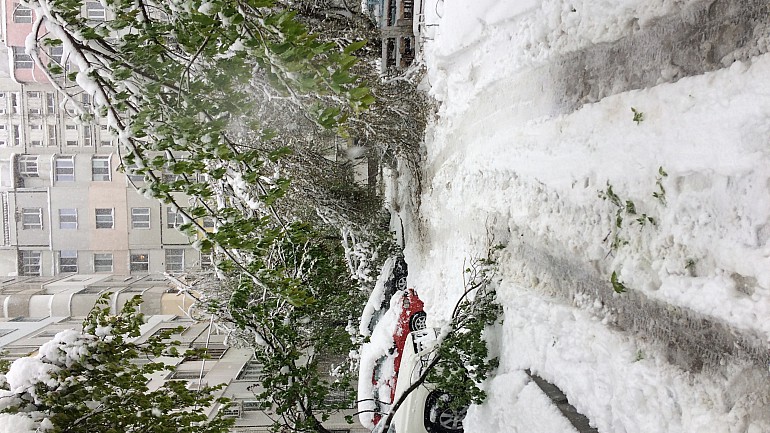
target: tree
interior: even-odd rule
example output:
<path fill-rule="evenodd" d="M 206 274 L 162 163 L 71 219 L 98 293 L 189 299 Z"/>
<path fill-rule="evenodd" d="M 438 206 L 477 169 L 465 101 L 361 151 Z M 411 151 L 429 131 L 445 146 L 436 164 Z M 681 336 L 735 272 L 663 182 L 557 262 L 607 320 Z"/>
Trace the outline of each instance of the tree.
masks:
<path fill-rule="evenodd" d="M 120 314 L 109 314 L 108 295 L 103 295 L 84 322 L 82 332 L 71 330 L 61 332 L 41 347 L 37 355 L 16 360 L 0 378 L 0 431 L 17 433 L 40 431 L 55 433 L 108 433 L 139 432 L 224 433 L 233 422 L 218 415 L 208 419 L 206 409 L 216 402 L 226 404 L 225 400 L 216 400 L 212 394 L 218 387 L 203 387 L 199 390 L 189 390 L 182 381 L 167 381 L 165 385 L 155 390 L 147 389 L 148 375 L 174 368 L 156 360 L 161 355 L 180 355 L 165 341 L 173 330 L 149 338 L 146 343 L 135 343 L 144 316 L 136 310 L 141 301 L 138 296 L 127 302 Z M 137 363 L 136 360 L 151 360 L 147 363 Z"/>
<path fill-rule="evenodd" d="M 361 70 L 371 75 L 372 65 L 356 61 L 355 52 L 378 53 L 377 43 L 360 40 L 359 32 L 371 33 L 374 27 L 347 5 L 329 2 L 252 0 L 103 0 L 106 20 L 84 18 L 81 0 L 24 0 L 37 13 L 27 48 L 30 54 L 85 122 L 104 117 L 118 138 L 124 171 L 144 178 L 136 184 L 140 191 L 173 207 L 186 219 L 181 228 L 196 239 L 195 245 L 204 252 L 216 252 L 221 291 L 203 294 L 221 320 L 231 323 L 233 332 L 252 345 L 265 366 L 262 381 L 283 391 L 272 400 L 282 424 L 299 431 L 322 431 L 323 410 L 316 415 L 324 396 L 345 385 L 347 379 L 325 380 L 316 368 L 319 358 L 329 353 L 345 353 L 350 340 L 344 326 L 361 311 L 360 292 L 346 265 L 341 233 L 368 233 L 372 210 L 380 207 L 374 192 L 350 184 L 351 168 L 347 160 L 329 161 L 327 151 L 340 139 L 373 142 L 371 134 L 357 129 L 370 126 L 361 116 L 377 102 L 370 88 L 355 75 Z M 215 230 L 203 229 L 204 218 L 214 220 Z M 61 47 L 62 59 L 48 54 L 53 47 Z M 385 131 L 394 132 L 407 122 L 402 122 Z M 379 247 L 369 249 L 375 256 Z"/>

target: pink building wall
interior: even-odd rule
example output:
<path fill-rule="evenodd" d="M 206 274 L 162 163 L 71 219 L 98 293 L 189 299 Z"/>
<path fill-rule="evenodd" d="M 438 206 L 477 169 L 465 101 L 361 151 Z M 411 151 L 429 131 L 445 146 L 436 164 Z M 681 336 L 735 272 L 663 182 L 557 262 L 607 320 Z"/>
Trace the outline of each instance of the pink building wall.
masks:
<path fill-rule="evenodd" d="M 8 52 L 11 77 L 18 83 L 48 83 L 49 81 L 44 73 L 35 65 L 30 68 L 17 68 L 14 59 L 14 47 L 18 47 L 24 49 L 27 36 L 32 32 L 33 24 L 35 17 L 34 11 L 31 11 L 31 19 L 22 21 L 32 21 L 30 22 L 15 22 L 14 18 L 18 7 L 24 7 L 19 5 L 18 1 L 10 0 L 4 0 L 3 19 L 6 33 L 5 40 L 8 47 Z M 45 29 L 42 25 L 39 34 L 42 35 L 45 33 Z"/>

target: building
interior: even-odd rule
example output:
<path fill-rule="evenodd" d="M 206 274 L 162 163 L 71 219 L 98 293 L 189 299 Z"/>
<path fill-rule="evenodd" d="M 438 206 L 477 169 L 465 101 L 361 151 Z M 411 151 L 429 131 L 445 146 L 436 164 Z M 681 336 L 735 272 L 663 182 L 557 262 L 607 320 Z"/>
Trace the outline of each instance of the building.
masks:
<path fill-rule="evenodd" d="M 408 67 L 414 59 L 417 50 L 414 25 L 415 9 L 415 0 L 382 0 L 374 3 L 370 1 L 367 5 L 379 22 L 381 30 L 382 46 L 381 71 L 384 73 L 391 70 L 399 70 Z"/>
<path fill-rule="evenodd" d="M 211 262 L 208 256 L 203 257 L 190 246 L 189 238 L 175 229 L 184 221 L 174 208 L 137 194 L 129 179 L 119 170 L 120 162 L 116 140 L 103 119 L 87 122 L 80 121 L 74 107 L 68 106 L 43 73 L 24 52 L 24 39 L 32 31 L 33 11 L 12 0 L 4 0 L 3 4 L 2 39 L 7 46 L 0 57 L 0 275 L 47 276 L 74 273 L 93 273 L 143 275 L 153 272 L 181 272 L 194 266 L 206 266 Z M 96 21 L 105 19 L 105 10 L 101 3 L 88 1 L 83 6 L 85 16 Z M 52 61 L 61 62 L 61 47 L 51 47 L 48 54 Z M 88 109 L 90 97 L 83 92 L 81 102 Z"/>
<path fill-rule="evenodd" d="M 173 372 L 159 372 L 148 378 L 149 389 L 157 389 L 169 380 L 185 380 L 190 386 L 227 384 L 218 394 L 233 400 L 234 404 L 226 409 L 218 405 L 211 408 L 211 414 L 224 409 L 227 416 L 235 418 L 234 433 L 267 433 L 271 424 L 269 409 L 257 404 L 254 391 L 261 392 L 257 381 L 260 365 L 252 359 L 253 353 L 249 348 L 228 347 L 225 342 L 225 334 L 207 320 L 194 320 L 194 299 L 178 291 L 177 285 L 162 275 L 153 274 L 142 276 L 123 275 L 81 274 L 55 277 L 12 277 L 0 279 L 0 303 L 3 309 L 0 318 L 0 358 L 10 360 L 34 354 L 39 347 L 61 331 L 69 329 L 81 330 L 83 320 L 102 293 L 111 291 L 110 308 L 116 312 L 134 295 L 142 295 L 143 301 L 140 307 L 146 318 L 138 342 L 142 342 L 165 329 L 180 327 L 185 328 L 181 333 L 172 335 L 172 339 L 180 341 L 182 348 L 206 348 L 209 359 L 194 357 L 165 357 L 158 360 L 177 367 Z M 338 433 L 361 433 L 369 431 L 358 424 L 346 424 L 345 415 L 352 415 L 354 408 L 343 408 L 323 424 L 328 430 Z M 326 403 L 335 404 L 334 396 Z"/>

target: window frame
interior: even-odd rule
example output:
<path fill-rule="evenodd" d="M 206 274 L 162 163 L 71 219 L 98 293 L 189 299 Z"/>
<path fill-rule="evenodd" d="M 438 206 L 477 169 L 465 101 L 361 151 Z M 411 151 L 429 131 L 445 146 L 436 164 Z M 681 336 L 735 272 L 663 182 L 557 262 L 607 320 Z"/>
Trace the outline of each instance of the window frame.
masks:
<path fill-rule="evenodd" d="M 114 266 L 114 257 L 112 253 L 93 253 L 93 265 L 94 273 L 107 272 L 113 272 Z M 109 259 L 109 269 L 106 269 L 106 263 Z M 104 262 L 104 263 L 97 265 L 98 260 Z M 104 269 L 99 269 L 100 266 Z"/>
<path fill-rule="evenodd" d="M 77 208 L 62 208 L 58 210 L 59 225 L 59 229 L 69 230 L 78 228 L 78 215 Z M 74 217 L 74 221 L 63 221 L 63 216 L 68 218 Z M 72 212 L 62 212 L 64 211 L 74 211 Z"/>
<path fill-rule="evenodd" d="M 173 273 L 184 272 L 185 266 L 185 250 L 180 248 L 166 248 L 165 251 L 165 270 L 169 273 Z"/>
<path fill-rule="evenodd" d="M 35 208 L 22 208 L 21 214 L 22 230 L 43 230 L 42 209 L 43 208 L 37 207 Z"/>
<path fill-rule="evenodd" d="M 111 157 L 108 155 L 93 155 L 91 161 L 91 171 L 92 181 L 107 182 L 112 181 L 111 172 Z"/>
<path fill-rule="evenodd" d="M 59 273 L 78 273 L 78 261 L 77 263 L 78 254 L 77 250 L 62 250 L 59 251 L 57 264 Z M 64 263 L 64 259 L 70 261 L 74 259 L 74 262 Z M 65 268 L 69 268 L 66 271 Z"/>
<path fill-rule="evenodd" d="M 19 274 L 23 276 L 41 276 L 42 266 L 42 252 L 34 250 L 21 250 L 19 253 Z M 29 272 L 28 269 L 34 269 L 36 266 L 37 272 Z"/>
<path fill-rule="evenodd" d="M 170 229 L 176 229 L 185 223 L 185 219 L 182 213 L 177 211 L 177 208 L 172 206 L 168 206 L 166 215 L 167 219 L 166 223 L 166 227 Z"/>
<path fill-rule="evenodd" d="M 26 177 L 39 177 L 39 155 L 19 155 L 19 157 L 17 160 L 17 167 L 19 175 Z"/>
<path fill-rule="evenodd" d="M 115 208 L 95 208 L 95 229 L 115 229 Z M 100 222 L 100 216 L 102 217 Z"/>
<path fill-rule="evenodd" d="M 13 61 L 14 69 L 34 69 L 34 62 L 31 56 L 26 53 L 25 47 L 12 46 Z"/>
<path fill-rule="evenodd" d="M 33 9 L 25 6 L 18 3 L 14 3 L 14 9 L 12 15 L 12 22 L 16 24 L 32 24 L 34 20 Z M 19 13 L 23 11 L 23 14 Z"/>
<path fill-rule="evenodd" d="M 57 155 L 54 159 L 54 181 L 59 182 L 75 182 L 75 159 L 74 155 Z M 64 162 L 68 162 L 71 166 L 64 166 Z"/>
<path fill-rule="evenodd" d="M 106 10 L 103 5 L 99 2 L 95 1 L 85 1 L 85 15 L 87 19 L 95 21 L 106 21 Z"/>
<path fill-rule="evenodd" d="M 151 208 L 147 207 L 131 207 L 131 225 L 132 229 L 147 230 L 151 228 Z M 146 221 L 145 221 L 144 217 L 146 217 Z"/>
<path fill-rule="evenodd" d="M 129 269 L 131 273 L 137 272 L 142 273 L 149 273 L 149 252 L 131 252 L 129 260 Z"/>

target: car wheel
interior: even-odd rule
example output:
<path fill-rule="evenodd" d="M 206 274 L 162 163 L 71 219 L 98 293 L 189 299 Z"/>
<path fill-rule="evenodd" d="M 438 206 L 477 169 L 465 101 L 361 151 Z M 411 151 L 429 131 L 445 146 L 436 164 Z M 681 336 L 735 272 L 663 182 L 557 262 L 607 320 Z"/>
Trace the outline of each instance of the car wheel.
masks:
<path fill-rule="evenodd" d="M 396 282 L 396 289 L 399 290 L 405 290 L 407 286 L 407 278 L 405 277 L 400 277 Z"/>
<path fill-rule="evenodd" d="M 460 433 L 464 432 L 462 423 L 467 413 L 467 407 L 455 410 L 445 407 L 451 399 L 448 395 L 438 392 L 432 392 L 428 397 L 426 401 L 425 412 L 425 425 L 427 430 L 432 433 Z"/>
<path fill-rule="evenodd" d="M 426 313 L 423 311 L 418 311 L 410 317 L 409 323 L 410 331 L 415 331 L 425 329 L 427 325 L 426 322 Z"/>

